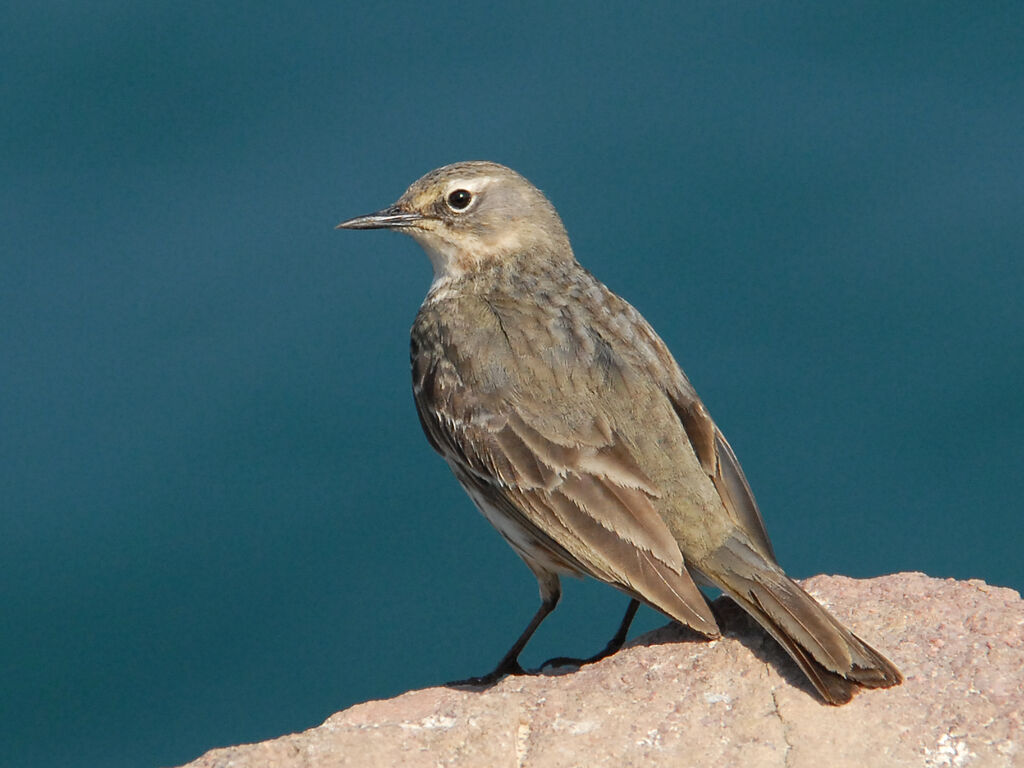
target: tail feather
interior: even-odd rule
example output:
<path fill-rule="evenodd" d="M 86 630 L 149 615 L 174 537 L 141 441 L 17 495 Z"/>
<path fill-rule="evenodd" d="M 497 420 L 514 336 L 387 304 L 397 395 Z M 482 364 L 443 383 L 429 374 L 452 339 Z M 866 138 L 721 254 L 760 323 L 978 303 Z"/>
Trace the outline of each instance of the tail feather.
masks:
<path fill-rule="evenodd" d="M 735 593 L 729 595 L 761 623 L 797 663 L 825 700 L 836 705 L 849 702 L 858 685 L 871 688 L 888 687 L 902 683 L 902 674 L 889 660 L 842 625 L 797 585 L 791 581 L 774 589 L 759 585 L 748 592 L 747 599 Z"/>
<path fill-rule="evenodd" d="M 858 685 L 871 688 L 890 687 L 901 683 L 904 677 L 889 660 L 844 626 L 775 565 L 764 560 L 754 569 L 747 551 L 742 558 L 732 559 L 730 568 L 704 572 L 773 636 L 794 660 L 826 701 L 831 704 L 843 704 L 851 699 Z"/>
<path fill-rule="evenodd" d="M 758 605 L 745 602 L 739 598 L 738 603 L 756 618 L 759 622 L 779 643 L 795 661 L 826 702 L 835 706 L 850 702 L 856 690 L 856 684 L 842 675 L 817 662 L 809 652 L 786 633 L 785 629 L 773 620 L 771 616 Z"/>

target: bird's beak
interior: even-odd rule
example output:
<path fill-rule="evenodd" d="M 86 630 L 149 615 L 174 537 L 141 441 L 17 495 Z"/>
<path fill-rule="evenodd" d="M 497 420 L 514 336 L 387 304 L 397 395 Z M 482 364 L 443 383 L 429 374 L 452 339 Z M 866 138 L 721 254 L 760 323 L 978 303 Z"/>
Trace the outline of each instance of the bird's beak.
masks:
<path fill-rule="evenodd" d="M 399 228 L 415 227 L 418 223 L 427 217 L 419 213 L 405 211 L 394 205 L 386 209 L 373 213 L 353 218 L 340 223 L 336 228 L 356 229 Z"/>

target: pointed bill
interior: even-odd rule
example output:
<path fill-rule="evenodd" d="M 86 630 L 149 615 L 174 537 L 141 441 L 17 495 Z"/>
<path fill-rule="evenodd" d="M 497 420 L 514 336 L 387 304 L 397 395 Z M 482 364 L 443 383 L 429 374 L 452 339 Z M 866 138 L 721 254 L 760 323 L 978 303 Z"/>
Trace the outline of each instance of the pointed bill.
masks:
<path fill-rule="evenodd" d="M 400 228 L 413 227 L 427 217 L 419 213 L 405 211 L 395 206 L 386 209 L 347 220 L 337 225 L 336 229 L 357 229 Z"/>

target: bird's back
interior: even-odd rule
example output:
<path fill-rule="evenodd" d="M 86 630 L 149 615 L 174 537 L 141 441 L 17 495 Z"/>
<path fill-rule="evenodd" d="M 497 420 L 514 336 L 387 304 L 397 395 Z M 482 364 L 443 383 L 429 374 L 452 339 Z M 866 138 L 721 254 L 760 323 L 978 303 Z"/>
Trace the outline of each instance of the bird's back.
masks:
<path fill-rule="evenodd" d="M 610 473 L 639 473 L 659 515 L 687 559 L 699 559 L 735 531 L 735 521 L 723 512 L 721 496 L 700 461 L 676 410 L 676 401 L 700 401 L 659 337 L 635 309 L 578 266 L 537 275 L 519 270 L 447 286 L 428 295 L 413 327 L 412 355 L 414 382 L 424 428 L 435 449 L 447 452 L 437 443 L 450 440 L 453 427 L 463 435 L 462 441 L 485 440 L 490 429 L 511 417 L 522 419 L 531 429 L 564 446 L 600 447 L 614 442 L 615 456 L 605 469 Z M 759 519 L 751 538 L 766 541 Z M 497 479 L 503 481 L 502 467 L 495 467 Z"/>

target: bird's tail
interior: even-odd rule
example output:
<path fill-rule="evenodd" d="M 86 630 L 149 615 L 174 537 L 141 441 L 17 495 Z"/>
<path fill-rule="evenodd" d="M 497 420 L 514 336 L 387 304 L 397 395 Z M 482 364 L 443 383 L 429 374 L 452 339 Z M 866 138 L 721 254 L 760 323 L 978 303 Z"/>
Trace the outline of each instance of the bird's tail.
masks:
<path fill-rule="evenodd" d="M 764 558 L 745 543 L 732 540 L 712 556 L 714 567 L 700 570 L 753 617 L 777 640 L 795 661 L 827 702 L 836 705 L 849 702 L 858 685 L 871 688 L 890 687 L 902 682 L 903 676 L 889 660 L 845 627 L 798 585 L 786 576 L 779 567 Z"/>

